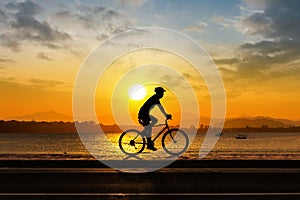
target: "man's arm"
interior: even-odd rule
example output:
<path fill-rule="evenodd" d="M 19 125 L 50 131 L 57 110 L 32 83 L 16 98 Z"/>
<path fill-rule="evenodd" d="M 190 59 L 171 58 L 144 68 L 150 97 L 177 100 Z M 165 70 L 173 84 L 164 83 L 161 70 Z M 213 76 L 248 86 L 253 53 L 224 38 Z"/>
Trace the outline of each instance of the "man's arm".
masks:
<path fill-rule="evenodd" d="M 157 104 L 157 105 L 166 118 L 167 118 L 167 114 L 168 115 L 165 110 L 163 106 L 161 104 Z"/>

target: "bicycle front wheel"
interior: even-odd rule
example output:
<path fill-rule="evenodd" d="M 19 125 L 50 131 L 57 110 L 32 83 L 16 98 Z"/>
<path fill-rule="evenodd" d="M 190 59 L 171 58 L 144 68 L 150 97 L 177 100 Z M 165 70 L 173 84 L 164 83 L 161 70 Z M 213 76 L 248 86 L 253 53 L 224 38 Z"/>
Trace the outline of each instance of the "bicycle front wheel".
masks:
<path fill-rule="evenodd" d="M 164 134 L 162 138 L 162 146 L 165 151 L 169 154 L 174 156 L 178 156 L 185 152 L 187 150 L 189 142 L 188 135 L 182 130 L 174 128 L 175 129 L 171 129 Z"/>
<path fill-rule="evenodd" d="M 121 150 L 124 154 L 131 155 L 135 155 L 140 153 L 144 150 L 146 142 L 144 137 L 142 136 L 140 131 L 134 129 L 131 129 L 124 131 L 121 135 L 119 139 L 119 146 Z"/>

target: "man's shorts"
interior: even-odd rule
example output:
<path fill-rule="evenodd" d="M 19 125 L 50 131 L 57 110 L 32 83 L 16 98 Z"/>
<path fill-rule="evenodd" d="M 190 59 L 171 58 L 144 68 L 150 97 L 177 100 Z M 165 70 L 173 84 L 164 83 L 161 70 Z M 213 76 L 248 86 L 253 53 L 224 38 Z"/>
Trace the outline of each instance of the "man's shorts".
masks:
<path fill-rule="evenodd" d="M 144 118 L 139 118 L 139 122 L 142 126 L 146 127 L 145 126 L 149 125 L 151 120 L 150 117 L 142 117 Z"/>

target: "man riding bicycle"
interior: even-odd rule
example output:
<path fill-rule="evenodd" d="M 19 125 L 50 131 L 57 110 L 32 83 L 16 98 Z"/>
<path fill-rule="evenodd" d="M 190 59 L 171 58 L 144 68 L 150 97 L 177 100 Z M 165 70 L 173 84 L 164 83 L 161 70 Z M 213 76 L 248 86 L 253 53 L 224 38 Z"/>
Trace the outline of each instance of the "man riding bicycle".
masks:
<path fill-rule="evenodd" d="M 150 116 L 150 112 L 154 107 L 156 104 L 167 119 L 171 119 L 172 117 L 169 113 L 168 115 L 160 102 L 160 100 L 164 95 L 165 89 L 161 87 L 156 87 L 154 91 L 155 91 L 155 94 L 148 99 L 143 105 L 140 109 L 138 115 L 139 122 L 142 126 L 146 127 L 144 129 L 146 137 L 147 137 L 147 149 L 149 149 L 154 151 L 158 150 L 154 147 L 154 142 L 151 140 L 152 128 L 158 121 L 158 119 L 151 115 Z"/>

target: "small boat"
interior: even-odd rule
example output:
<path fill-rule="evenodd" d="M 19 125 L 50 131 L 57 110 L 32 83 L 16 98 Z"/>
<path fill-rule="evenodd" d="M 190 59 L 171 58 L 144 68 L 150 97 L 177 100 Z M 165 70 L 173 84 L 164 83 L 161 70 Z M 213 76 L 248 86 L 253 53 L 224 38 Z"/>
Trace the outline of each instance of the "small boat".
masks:
<path fill-rule="evenodd" d="M 223 136 L 223 133 L 221 131 L 220 133 L 216 133 L 215 136 L 216 137 Z"/>
<path fill-rule="evenodd" d="M 246 139 L 247 137 L 247 135 L 243 134 L 239 134 L 234 137 L 237 139 Z"/>

